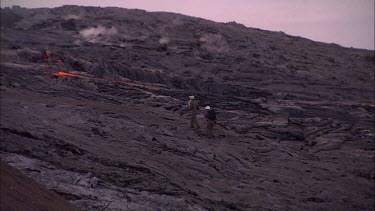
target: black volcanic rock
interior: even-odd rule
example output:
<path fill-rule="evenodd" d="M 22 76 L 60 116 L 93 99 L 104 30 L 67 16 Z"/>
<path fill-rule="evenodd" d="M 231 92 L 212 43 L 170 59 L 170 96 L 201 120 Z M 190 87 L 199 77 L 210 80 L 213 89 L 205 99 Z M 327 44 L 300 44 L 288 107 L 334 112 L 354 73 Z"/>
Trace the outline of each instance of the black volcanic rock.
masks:
<path fill-rule="evenodd" d="M 1 159 L 65 198 L 83 210 L 328 210 L 374 210 L 374 92 L 374 51 L 340 47 L 335 44 L 327 44 L 285 34 L 246 27 L 237 23 L 219 23 L 179 14 L 115 8 L 64 6 L 57 8 L 26 9 L 19 7 L 1 9 L 1 106 L 0 145 Z M 200 106 L 199 123 L 203 126 L 203 109 L 208 104 L 217 111 L 218 123 L 214 128 L 215 139 L 206 139 L 205 130 L 194 131 L 189 128 L 190 114 L 187 109 L 187 97 L 195 94 Z M 50 60 L 43 60 L 42 50 L 50 50 Z"/>

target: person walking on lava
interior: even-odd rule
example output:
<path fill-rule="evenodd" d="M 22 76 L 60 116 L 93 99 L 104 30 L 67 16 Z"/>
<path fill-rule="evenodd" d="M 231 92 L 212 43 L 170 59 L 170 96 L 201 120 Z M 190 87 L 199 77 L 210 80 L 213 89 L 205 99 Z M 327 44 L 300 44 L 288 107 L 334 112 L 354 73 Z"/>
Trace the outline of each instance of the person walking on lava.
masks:
<path fill-rule="evenodd" d="M 194 96 L 189 96 L 188 106 L 191 111 L 191 128 L 196 128 L 198 131 L 200 128 L 200 127 L 197 120 L 196 116 L 197 116 L 199 110 L 199 106 Z"/>
<path fill-rule="evenodd" d="M 205 122 L 207 133 L 208 138 L 213 138 L 213 130 L 214 126 L 216 123 L 216 112 L 209 107 L 211 106 L 205 106 L 206 112 L 204 116 L 205 120 Z"/>

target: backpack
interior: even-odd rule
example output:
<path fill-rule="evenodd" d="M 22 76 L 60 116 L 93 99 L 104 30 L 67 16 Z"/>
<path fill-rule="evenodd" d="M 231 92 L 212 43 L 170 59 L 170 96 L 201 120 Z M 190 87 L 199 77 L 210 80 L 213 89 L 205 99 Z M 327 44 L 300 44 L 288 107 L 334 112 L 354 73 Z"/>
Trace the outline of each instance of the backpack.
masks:
<path fill-rule="evenodd" d="M 216 112 L 213 110 L 208 110 L 207 118 L 210 120 L 215 121 L 216 119 Z"/>

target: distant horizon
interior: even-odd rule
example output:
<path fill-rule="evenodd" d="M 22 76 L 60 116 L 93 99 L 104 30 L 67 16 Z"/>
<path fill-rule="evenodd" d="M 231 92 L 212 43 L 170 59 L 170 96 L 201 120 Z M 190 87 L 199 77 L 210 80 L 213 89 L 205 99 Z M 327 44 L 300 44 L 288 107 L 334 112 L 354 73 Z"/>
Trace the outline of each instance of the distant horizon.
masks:
<path fill-rule="evenodd" d="M 151 1 L 143 0 L 110 0 L 106 1 L 96 0 L 82 0 L 78 3 L 72 0 L 49 1 L 41 0 L 26 1 L 18 0 L 1 0 L 1 8 L 16 6 L 20 6 L 26 8 L 54 8 L 66 5 L 103 7 L 116 7 L 130 9 L 140 9 L 149 12 L 168 12 L 206 19 L 216 22 L 221 22 L 225 23 L 233 21 L 251 28 L 258 28 L 264 30 L 276 32 L 283 32 L 292 36 L 302 37 L 313 41 L 339 45 L 348 48 L 353 48 L 371 50 L 375 49 L 374 35 L 375 37 L 374 4 L 374 0 L 305 0 L 302 2 L 298 0 L 267 0 L 263 1 L 249 0 L 218 0 L 214 1 L 210 0 L 203 1 L 195 0 L 188 0 L 184 1 L 180 0 L 155 0 Z"/>

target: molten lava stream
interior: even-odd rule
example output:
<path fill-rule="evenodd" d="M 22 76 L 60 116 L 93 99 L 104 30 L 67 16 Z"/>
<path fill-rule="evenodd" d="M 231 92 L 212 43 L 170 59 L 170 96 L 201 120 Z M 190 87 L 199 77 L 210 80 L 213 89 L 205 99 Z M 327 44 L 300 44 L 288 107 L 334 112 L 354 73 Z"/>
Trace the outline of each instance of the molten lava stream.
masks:
<path fill-rule="evenodd" d="M 74 74 L 67 72 L 61 71 L 56 72 L 58 73 L 53 73 L 53 75 L 60 76 L 66 76 L 81 77 L 85 77 L 85 76 L 78 74 Z"/>
<path fill-rule="evenodd" d="M 59 76 L 63 76 L 78 77 L 87 78 L 102 79 L 96 77 L 83 75 L 79 74 L 75 74 L 63 71 L 57 71 L 59 72 L 52 73 L 52 75 Z M 148 88 L 147 86 L 140 84 L 131 82 L 121 81 L 116 80 L 114 82 L 123 84 L 130 87 L 135 87 Z"/>

